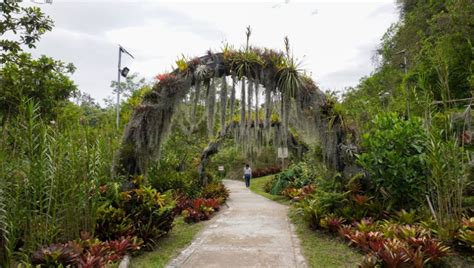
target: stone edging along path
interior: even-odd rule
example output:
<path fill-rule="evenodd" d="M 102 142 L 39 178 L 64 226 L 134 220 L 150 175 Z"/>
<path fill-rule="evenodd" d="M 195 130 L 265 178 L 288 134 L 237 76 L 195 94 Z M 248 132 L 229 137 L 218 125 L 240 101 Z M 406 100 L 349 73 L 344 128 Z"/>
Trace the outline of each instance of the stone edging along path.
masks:
<path fill-rule="evenodd" d="M 243 182 L 228 180 L 224 180 L 225 185 L 230 189 L 231 195 L 227 202 L 228 206 L 206 224 L 205 229 L 198 234 L 194 241 L 166 266 L 171 268 L 180 267 L 297 267 L 307 267 L 305 260 L 301 252 L 300 243 L 293 226 L 288 217 L 288 207 L 269 200 L 252 192 L 244 186 Z"/>

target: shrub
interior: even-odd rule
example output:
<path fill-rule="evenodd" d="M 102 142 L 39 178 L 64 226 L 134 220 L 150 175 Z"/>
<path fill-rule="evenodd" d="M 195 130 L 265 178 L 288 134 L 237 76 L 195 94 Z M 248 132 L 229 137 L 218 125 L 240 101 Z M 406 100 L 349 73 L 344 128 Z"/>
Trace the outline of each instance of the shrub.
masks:
<path fill-rule="evenodd" d="M 110 239 L 114 239 L 122 236 L 131 235 L 133 232 L 132 227 L 133 223 L 125 211 L 121 208 L 117 208 L 109 204 L 105 203 L 98 208 L 96 214 L 96 225 L 95 232 L 98 238 L 104 240 Z"/>
<path fill-rule="evenodd" d="M 335 233 L 338 232 L 341 227 L 345 221 L 346 220 L 333 214 L 330 214 L 321 219 L 320 224 L 321 227 Z"/>
<path fill-rule="evenodd" d="M 273 180 L 272 178 L 271 188 L 268 192 L 275 195 L 280 195 L 286 188 L 291 187 L 299 189 L 306 185 L 310 184 L 314 184 L 316 177 L 316 169 L 304 162 L 300 162 L 291 166 L 286 170 L 274 176 Z"/>
<path fill-rule="evenodd" d="M 273 187 L 274 182 L 275 178 L 275 176 L 270 180 L 269 180 L 264 184 L 263 189 L 266 193 L 270 193 Z"/>
<path fill-rule="evenodd" d="M 33 255 L 31 261 L 33 265 L 39 265 L 42 267 L 80 267 L 85 268 L 89 267 L 93 268 L 98 267 L 103 267 L 109 264 L 118 262 L 127 254 L 132 254 L 140 250 L 143 242 L 136 237 L 121 237 L 120 239 L 103 242 L 96 240 L 89 239 L 85 240 L 73 241 L 63 244 L 52 244 L 37 251 Z"/>
<path fill-rule="evenodd" d="M 424 202 L 424 194 L 426 193 L 427 175 L 427 170 L 425 162 L 425 156 L 427 148 L 427 136 L 423 128 L 421 119 L 414 117 L 409 120 L 400 119 L 397 114 L 390 113 L 388 114 L 376 116 L 373 122 L 373 127 L 371 131 L 363 136 L 362 144 L 365 152 L 358 156 L 358 163 L 369 172 L 373 187 L 372 192 L 379 201 L 387 204 L 389 208 L 398 210 L 404 208 L 417 208 L 420 204 Z"/>
<path fill-rule="evenodd" d="M 214 212 L 219 210 L 221 202 L 217 199 L 212 199 L 196 198 L 198 199 L 191 200 L 187 203 L 188 207 L 182 210 L 182 215 L 187 223 L 197 222 L 210 219 L 210 218 Z"/>
<path fill-rule="evenodd" d="M 65 244 L 52 244 L 37 251 L 33 253 L 31 260 L 33 265 L 42 265 L 48 267 L 57 267 L 61 265 L 65 267 L 69 265 L 78 265 L 80 258 L 81 250 L 79 250 L 70 243 Z"/>
<path fill-rule="evenodd" d="M 171 230 L 175 214 L 174 212 L 175 203 L 172 199 L 169 194 L 161 194 L 151 187 L 141 185 L 141 180 L 135 179 L 134 181 L 137 188 L 119 193 L 117 197 L 113 200 L 106 200 L 98 211 L 96 227 L 96 235 L 102 240 L 106 240 L 117 239 L 122 236 L 127 235 L 132 235 L 140 237 L 147 243 L 152 242 L 156 239 L 167 233 Z"/>
<path fill-rule="evenodd" d="M 220 200 L 221 204 L 225 202 L 229 196 L 229 191 L 225 185 L 221 183 L 210 183 L 202 190 L 201 195 L 202 198 L 211 199 L 216 199 Z"/>
<path fill-rule="evenodd" d="M 176 198 L 175 196 L 175 201 L 176 205 L 173 212 L 175 216 L 176 215 L 180 215 L 182 212 L 182 211 L 191 206 L 191 200 L 187 195 L 183 194 L 179 194 Z"/>
<path fill-rule="evenodd" d="M 172 157 L 166 157 L 168 158 L 161 159 L 159 163 L 156 163 L 150 167 L 147 174 L 147 178 L 153 188 L 160 192 L 165 192 L 171 190 L 186 194 L 188 196 L 194 197 L 199 195 L 201 188 L 199 184 L 198 176 L 197 171 L 193 170 L 189 171 L 177 171 L 173 164 L 176 163 L 168 163 Z"/>
<path fill-rule="evenodd" d="M 171 230 L 174 219 L 173 211 L 175 203 L 168 195 L 159 193 L 154 189 L 150 187 L 142 187 L 126 192 L 122 193 L 121 205 L 129 216 L 133 221 L 133 234 L 141 238 L 146 242 L 149 242 L 162 236 Z"/>
<path fill-rule="evenodd" d="M 346 225 L 341 226 L 339 230 L 339 234 L 349 240 L 350 244 L 360 249 L 365 252 L 370 256 L 377 258 L 382 263 L 384 267 L 424 267 L 425 264 L 437 265 L 445 256 L 449 255 L 449 248 L 445 246 L 437 240 L 431 237 L 431 232 L 417 225 L 402 225 L 385 221 L 383 224 L 366 223 L 362 224 L 356 224 L 356 228 Z M 373 259 L 369 263 L 376 263 Z"/>
<path fill-rule="evenodd" d="M 462 226 L 459 231 L 457 237 L 459 244 L 469 249 L 474 252 L 474 217 L 469 218 L 471 219 L 463 219 L 462 224 Z"/>
<path fill-rule="evenodd" d="M 334 213 L 344 207 L 347 202 L 346 193 L 326 192 L 320 189 L 316 189 L 313 195 L 309 195 L 300 202 L 297 206 L 297 210 L 303 217 L 303 219 L 309 223 L 310 227 L 315 228 L 319 228 L 320 226 L 321 219 L 325 216 L 331 213 Z"/>
<path fill-rule="evenodd" d="M 294 201 L 300 201 L 307 197 L 315 192 L 315 186 L 311 184 L 310 185 L 306 185 L 299 189 L 294 188 L 290 187 L 285 189 L 282 193 L 283 196 L 285 196 Z"/>
<path fill-rule="evenodd" d="M 274 166 L 270 166 L 261 168 L 257 168 L 252 171 L 252 177 L 255 178 L 266 176 L 279 173 L 280 171 L 281 173 L 281 167 L 278 165 L 272 165 Z"/>
<path fill-rule="evenodd" d="M 402 224 L 414 224 L 414 223 L 419 221 L 420 219 L 419 215 L 417 215 L 417 211 L 413 210 L 407 211 L 403 209 L 400 211 L 396 212 L 394 217 L 393 218 L 398 222 Z"/>

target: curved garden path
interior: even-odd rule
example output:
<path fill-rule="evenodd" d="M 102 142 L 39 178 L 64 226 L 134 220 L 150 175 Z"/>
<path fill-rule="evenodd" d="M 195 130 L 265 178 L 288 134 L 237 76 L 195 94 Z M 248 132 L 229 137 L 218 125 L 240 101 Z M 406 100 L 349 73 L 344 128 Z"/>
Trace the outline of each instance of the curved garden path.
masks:
<path fill-rule="evenodd" d="M 192 243 L 176 258 L 171 261 L 167 267 L 296 267 L 307 267 L 300 250 L 299 241 L 293 227 L 287 216 L 288 211 L 287 207 L 267 199 L 252 192 L 244 186 L 243 182 L 228 180 L 224 180 L 225 185 L 230 189 L 231 193 L 227 202 L 228 206 L 208 222 L 204 230 L 200 232 Z"/>

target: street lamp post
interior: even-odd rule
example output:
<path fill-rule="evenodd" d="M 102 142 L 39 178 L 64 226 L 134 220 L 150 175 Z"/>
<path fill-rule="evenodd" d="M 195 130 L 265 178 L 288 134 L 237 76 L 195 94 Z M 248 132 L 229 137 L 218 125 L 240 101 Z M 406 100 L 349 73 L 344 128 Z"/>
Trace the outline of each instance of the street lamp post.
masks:
<path fill-rule="evenodd" d="M 403 62 L 404 63 L 400 64 L 400 67 L 404 69 L 404 73 L 406 77 L 407 71 L 407 64 L 406 49 L 404 49 L 394 54 L 403 54 Z M 406 104 L 407 116 L 408 118 L 410 114 L 409 99 L 409 92 L 405 82 L 406 98 Z"/>
<path fill-rule="evenodd" d="M 126 77 L 129 71 L 128 67 L 121 68 L 121 56 L 122 52 L 126 53 L 127 54 L 133 59 L 135 58 L 127 51 L 121 46 L 119 45 L 118 66 L 118 71 L 117 76 L 118 74 L 117 81 L 117 92 L 116 113 L 116 126 L 118 130 L 120 126 L 120 93 L 121 87 L 120 82 L 121 76 L 122 76 Z"/>

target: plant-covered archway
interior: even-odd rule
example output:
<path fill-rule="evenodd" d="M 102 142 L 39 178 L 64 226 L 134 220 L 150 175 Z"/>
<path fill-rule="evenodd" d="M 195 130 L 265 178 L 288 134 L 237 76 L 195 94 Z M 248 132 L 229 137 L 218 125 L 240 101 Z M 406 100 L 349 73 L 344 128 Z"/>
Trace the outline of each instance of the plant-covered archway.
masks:
<path fill-rule="evenodd" d="M 173 72 L 156 76 L 158 81 L 153 87 L 153 90 L 146 95 L 140 105 L 136 107 L 124 132 L 122 144 L 115 166 L 116 172 L 121 175 L 132 176 L 145 173 L 150 160 L 159 159 L 161 146 L 165 139 L 178 105 L 186 97 L 192 105 L 191 121 L 195 121 L 197 106 L 202 103 L 206 108 L 207 129 L 211 142 L 205 150 L 204 155 L 216 145 L 216 141 L 232 131 L 240 143 L 249 144 L 248 140 L 257 140 L 261 143 L 269 143 L 279 146 L 287 146 L 290 135 L 289 131 L 290 127 L 305 133 L 301 140 L 318 139 L 326 163 L 339 171 L 345 167 L 341 157 L 341 147 L 345 134 L 341 118 L 333 109 L 334 101 L 328 98 L 316 85 L 312 79 L 300 70 L 294 57 L 290 55 L 289 41 L 285 38 L 285 52 L 276 51 L 271 49 L 247 47 L 241 50 L 235 50 L 226 46 L 221 52 L 215 53 L 210 51 L 204 56 L 190 60 L 181 59 L 177 61 L 178 67 Z M 221 130 L 214 134 L 214 125 L 216 121 L 220 122 Z M 275 136 L 272 126 L 276 120 L 279 125 L 278 132 Z M 200 172 L 204 170 L 205 162 L 199 166 Z M 218 102 L 220 114 L 215 117 Z M 217 81 L 220 85 L 220 91 L 216 90 Z M 262 106 L 258 103 L 260 99 L 264 99 Z"/>

